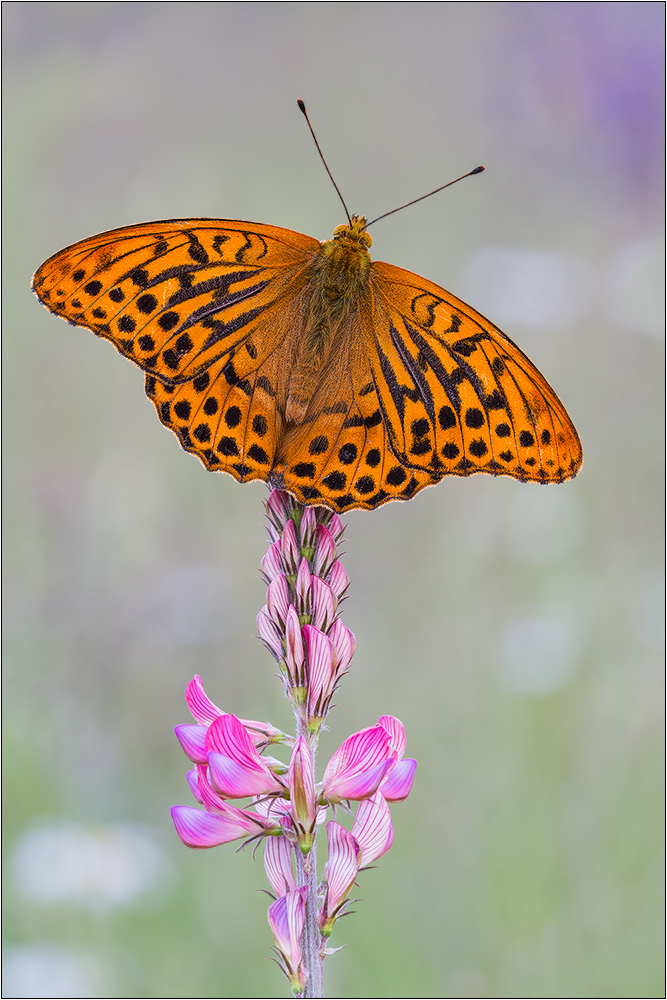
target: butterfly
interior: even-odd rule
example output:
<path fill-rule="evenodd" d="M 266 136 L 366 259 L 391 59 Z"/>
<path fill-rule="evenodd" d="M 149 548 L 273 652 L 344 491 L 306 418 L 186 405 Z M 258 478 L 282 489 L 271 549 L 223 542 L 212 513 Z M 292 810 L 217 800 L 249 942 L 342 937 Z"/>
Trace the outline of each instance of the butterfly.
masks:
<path fill-rule="evenodd" d="M 371 260 L 366 218 L 354 215 L 325 241 L 272 225 L 201 218 L 152 222 L 121 228 L 83 240 L 50 257 L 34 275 L 33 290 L 47 310 L 112 342 L 116 349 L 145 372 L 145 389 L 160 419 L 209 470 L 227 472 L 240 482 L 260 479 L 288 491 L 305 505 L 325 505 L 335 510 L 374 509 L 392 500 L 406 500 L 448 475 L 467 476 L 482 472 L 544 483 L 560 482 L 576 475 L 582 465 L 582 449 L 575 427 L 553 389 L 521 350 L 491 322 L 440 286 L 391 264 Z"/>

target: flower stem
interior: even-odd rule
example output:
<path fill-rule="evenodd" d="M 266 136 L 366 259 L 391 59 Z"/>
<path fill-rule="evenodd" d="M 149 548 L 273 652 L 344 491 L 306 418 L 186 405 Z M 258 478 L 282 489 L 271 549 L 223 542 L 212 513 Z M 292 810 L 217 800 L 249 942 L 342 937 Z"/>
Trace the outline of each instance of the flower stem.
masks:
<path fill-rule="evenodd" d="M 297 849 L 297 881 L 299 886 L 305 885 L 309 888 L 305 909 L 305 922 L 301 942 L 305 968 L 308 973 L 308 978 L 304 991 L 297 995 L 301 998 L 324 998 L 323 973 L 323 957 L 321 953 L 321 936 L 319 926 L 319 911 L 317 891 L 316 847 L 314 843 L 312 848 L 305 858 Z"/>
<path fill-rule="evenodd" d="M 316 837 L 309 852 L 305 855 L 296 847 L 296 878 L 298 887 L 307 886 L 308 892 L 305 908 L 305 921 L 301 939 L 301 946 L 308 978 L 304 991 L 297 996 L 305 1000 L 324 998 L 323 969 L 324 956 L 321 951 L 321 934 L 319 924 L 319 905 L 317 891 Z M 297 735 L 305 735 L 305 729 L 300 718 L 297 723 Z M 314 764 L 316 759 L 317 741 L 315 738 L 311 744 Z"/>

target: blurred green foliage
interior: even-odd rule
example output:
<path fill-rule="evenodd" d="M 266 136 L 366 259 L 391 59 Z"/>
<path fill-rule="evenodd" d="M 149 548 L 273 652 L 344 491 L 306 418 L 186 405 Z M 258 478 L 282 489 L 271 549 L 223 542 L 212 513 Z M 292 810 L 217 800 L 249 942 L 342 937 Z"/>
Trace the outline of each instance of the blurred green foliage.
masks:
<path fill-rule="evenodd" d="M 196 671 L 223 709 L 288 727 L 290 719 L 271 660 L 253 635 L 265 591 L 256 570 L 264 550 L 263 489 L 209 474 L 158 424 L 138 371 L 86 332 L 59 324 L 29 293 L 30 274 L 52 252 L 96 232 L 148 219 L 190 216 L 254 219 L 325 237 L 344 220 L 294 100 L 305 98 L 327 158 L 352 211 L 375 216 L 483 162 L 487 173 L 377 225 L 372 254 L 422 274 L 465 298 L 472 286 L 492 295 L 478 263 L 489 248 L 506 248 L 556 263 L 555 311 L 506 329 L 545 373 L 569 409 L 584 442 L 585 466 L 578 480 L 560 487 L 532 487 L 485 477 L 443 483 L 406 503 L 348 516 L 345 564 L 353 583 L 344 621 L 357 634 L 358 650 L 323 743 L 322 760 L 351 732 L 390 712 L 403 720 L 419 770 L 410 800 L 394 807 L 396 846 L 361 881 L 359 912 L 338 926 L 331 944 L 349 946 L 326 963 L 328 996 L 385 997 L 663 997 L 661 840 L 662 396 L 661 281 L 663 4 L 650 3 L 9 3 L 4 4 L 5 847 L 9 857 L 3 932 L 16 996 L 249 997 L 285 995 L 285 983 L 271 964 L 262 863 L 229 848 L 189 853 L 174 836 L 167 807 L 188 800 L 184 759 L 170 728 L 188 719 L 183 688 Z M 75 900 L 48 903 L 25 896 L 15 852 L 26 832 L 56 818 L 88 824 L 140 824 L 171 862 L 170 876 L 123 906 L 87 909 Z M 21 971 L 45 945 L 93 962 L 97 985 L 81 992 L 20 992 Z M 499 313 L 517 306 L 504 279 L 494 293 Z"/>

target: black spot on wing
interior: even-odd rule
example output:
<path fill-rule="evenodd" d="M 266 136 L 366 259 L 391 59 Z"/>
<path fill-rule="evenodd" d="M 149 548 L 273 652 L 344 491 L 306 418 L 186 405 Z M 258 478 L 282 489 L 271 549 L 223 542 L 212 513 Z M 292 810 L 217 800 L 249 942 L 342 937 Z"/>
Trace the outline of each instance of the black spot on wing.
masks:
<path fill-rule="evenodd" d="M 435 414 L 432 395 L 422 369 L 409 352 L 399 332 L 390 319 L 390 335 L 393 343 L 406 369 L 409 373 L 429 417 L 434 421 Z M 406 326 L 406 330 L 410 336 L 412 330 Z M 413 403 L 418 401 L 413 398 Z M 424 353 L 420 349 L 420 354 Z"/>

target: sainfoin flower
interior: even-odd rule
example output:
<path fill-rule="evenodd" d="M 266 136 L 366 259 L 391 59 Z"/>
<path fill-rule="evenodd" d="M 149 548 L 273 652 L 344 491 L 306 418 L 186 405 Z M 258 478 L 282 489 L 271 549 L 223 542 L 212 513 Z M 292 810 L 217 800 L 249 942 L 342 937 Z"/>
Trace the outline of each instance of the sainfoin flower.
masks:
<path fill-rule="evenodd" d="M 290 737 L 270 723 L 242 719 L 217 707 L 208 697 L 198 675 L 187 684 L 186 699 L 195 723 L 176 726 L 175 733 L 193 766 L 186 777 L 193 796 L 200 807 L 177 805 L 171 811 L 177 833 L 185 845 L 198 850 L 237 840 L 264 844 L 264 867 L 275 899 L 267 912 L 279 964 L 296 995 L 322 997 L 321 972 L 327 941 L 338 918 L 348 911 L 351 891 L 361 871 L 389 850 L 394 838 L 389 803 L 404 800 L 411 790 L 417 761 L 404 758 L 406 739 L 402 722 L 390 715 L 381 716 L 377 723 L 350 735 L 334 753 L 317 783 L 313 759 L 319 733 L 331 707 L 332 697 L 354 654 L 356 640 L 338 616 L 349 582 L 336 552 L 344 530 L 338 516 L 326 508 L 302 507 L 286 493 L 274 489 L 266 503 L 271 543 L 261 566 L 267 585 L 266 603 L 257 617 L 258 634 L 275 659 L 297 720 L 297 737 Z M 331 809 L 335 816 L 326 825 L 328 857 L 319 886 L 315 854 L 317 831 Z M 349 831 L 340 821 L 346 813 L 354 817 Z M 267 752 L 282 749 L 286 759 L 276 759 Z"/>

